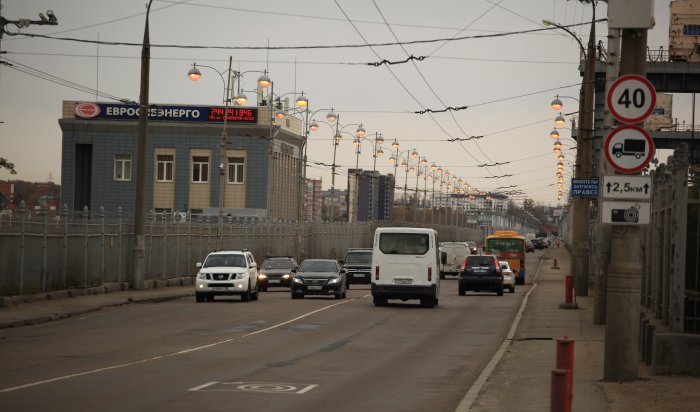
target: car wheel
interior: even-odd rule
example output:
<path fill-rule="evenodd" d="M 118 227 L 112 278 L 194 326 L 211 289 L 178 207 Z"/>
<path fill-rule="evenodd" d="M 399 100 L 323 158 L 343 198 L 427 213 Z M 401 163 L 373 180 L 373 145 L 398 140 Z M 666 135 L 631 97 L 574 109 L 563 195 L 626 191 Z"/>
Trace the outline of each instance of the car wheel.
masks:
<path fill-rule="evenodd" d="M 440 279 L 445 279 L 446 276 L 445 273 L 440 273 Z"/>
<path fill-rule="evenodd" d="M 195 293 L 196 302 L 205 302 L 206 298 L 204 294 L 199 293 Z"/>
<path fill-rule="evenodd" d="M 346 286 L 346 289 L 350 289 L 350 285 L 352 284 L 348 283 Z"/>
<path fill-rule="evenodd" d="M 251 299 L 251 288 L 249 283 L 248 286 L 248 287 L 245 293 L 241 294 L 241 301 L 244 302 L 249 302 Z"/>
<path fill-rule="evenodd" d="M 255 292 L 252 295 L 252 300 L 256 301 L 259 300 L 259 295 L 260 291 L 256 288 Z"/>
<path fill-rule="evenodd" d="M 214 301 L 214 296 L 213 294 L 210 294 L 206 295 L 206 300 L 210 302 L 213 301 Z"/>
<path fill-rule="evenodd" d="M 420 299 L 420 302 L 421 306 L 433 308 L 434 307 L 438 304 L 438 299 L 434 297 L 430 297 L 432 298 L 426 298 Z"/>
<path fill-rule="evenodd" d="M 373 302 L 375 306 L 386 306 L 388 303 L 388 298 L 384 297 L 375 296 L 373 299 Z"/>
<path fill-rule="evenodd" d="M 464 296 L 466 293 L 466 288 L 462 286 L 459 286 L 458 293 L 460 296 Z"/>
<path fill-rule="evenodd" d="M 515 291 L 515 286 L 513 285 L 511 286 L 510 287 L 510 293 L 514 293 Z"/>
<path fill-rule="evenodd" d="M 504 289 L 502 285 L 497 291 L 497 296 L 503 296 L 504 292 Z"/>

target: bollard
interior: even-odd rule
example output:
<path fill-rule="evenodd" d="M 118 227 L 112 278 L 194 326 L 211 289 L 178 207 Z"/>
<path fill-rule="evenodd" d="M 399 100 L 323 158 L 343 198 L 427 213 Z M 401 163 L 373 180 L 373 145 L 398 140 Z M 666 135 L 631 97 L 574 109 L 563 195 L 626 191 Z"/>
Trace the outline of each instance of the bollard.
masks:
<path fill-rule="evenodd" d="M 552 369 L 551 374 L 550 401 L 550 412 L 571 412 L 570 396 L 567 390 L 568 382 L 567 384 L 568 378 L 572 371 L 561 369 Z"/>
<path fill-rule="evenodd" d="M 574 290 L 573 286 L 574 282 L 573 279 L 573 275 L 565 275 L 565 303 L 561 303 L 559 306 L 560 309 L 578 309 L 577 303 L 574 301 L 573 290 Z"/>
<path fill-rule="evenodd" d="M 553 259 L 553 267 L 552 265 L 551 269 L 561 269 L 558 266 L 558 264 L 557 259 Z"/>
<path fill-rule="evenodd" d="M 573 276 L 571 275 L 566 275 L 565 280 L 565 303 L 568 304 L 572 304 L 573 302 Z"/>
<path fill-rule="evenodd" d="M 575 341 L 570 339 L 565 335 L 562 339 L 557 339 L 556 360 L 556 369 L 566 370 L 570 373 L 568 373 L 566 386 L 569 397 L 569 410 L 573 396 L 573 384 L 574 362 L 574 355 Z"/>

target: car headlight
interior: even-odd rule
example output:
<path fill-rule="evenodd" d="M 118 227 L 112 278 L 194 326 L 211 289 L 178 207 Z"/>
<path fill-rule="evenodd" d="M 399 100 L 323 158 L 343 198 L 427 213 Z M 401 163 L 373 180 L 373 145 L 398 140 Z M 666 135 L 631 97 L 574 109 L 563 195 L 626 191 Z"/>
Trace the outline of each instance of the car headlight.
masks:
<path fill-rule="evenodd" d="M 200 273 L 197 274 L 197 279 L 201 280 L 205 280 L 206 278 L 206 274 Z"/>
<path fill-rule="evenodd" d="M 235 279 L 238 280 L 245 279 L 247 276 L 247 274 L 243 273 L 238 273 L 237 275 L 236 273 Z"/>
<path fill-rule="evenodd" d="M 285 280 L 290 278 L 292 276 L 289 274 L 283 274 L 282 277 L 282 279 L 286 279 Z"/>
<path fill-rule="evenodd" d="M 328 284 L 335 284 L 340 283 L 341 279 L 340 277 L 335 277 L 337 278 L 333 278 L 328 281 Z"/>
<path fill-rule="evenodd" d="M 298 284 L 302 284 L 304 283 L 302 278 L 294 277 L 293 280 L 293 282 Z"/>
<path fill-rule="evenodd" d="M 258 273 L 258 279 L 267 279 L 267 277 L 265 273 Z"/>

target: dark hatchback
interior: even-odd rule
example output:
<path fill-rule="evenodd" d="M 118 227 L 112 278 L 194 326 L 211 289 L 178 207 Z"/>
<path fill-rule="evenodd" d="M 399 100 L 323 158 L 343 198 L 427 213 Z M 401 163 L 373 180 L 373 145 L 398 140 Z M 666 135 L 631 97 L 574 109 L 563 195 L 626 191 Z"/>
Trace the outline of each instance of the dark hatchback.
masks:
<path fill-rule="evenodd" d="M 292 281 L 291 294 L 292 299 L 302 298 L 307 295 L 333 295 L 337 299 L 341 299 L 346 297 L 346 275 L 345 271 L 336 260 L 330 259 L 307 259 L 302 262 Z"/>
<path fill-rule="evenodd" d="M 371 281 L 372 249 L 356 248 L 352 248 L 347 251 L 344 259 L 342 268 L 346 270 L 347 281 L 348 289 L 350 284 L 364 284 L 369 285 Z"/>
<path fill-rule="evenodd" d="M 498 296 L 502 296 L 504 292 L 504 281 L 500 266 L 495 256 L 491 255 L 476 255 L 474 256 L 467 256 L 459 276 L 458 292 L 461 296 L 465 295 L 467 290 L 478 292 L 485 290 L 496 292 Z"/>
<path fill-rule="evenodd" d="M 291 287 L 292 279 L 298 268 L 298 264 L 292 257 L 286 256 L 271 256 L 266 258 L 258 272 L 258 280 L 260 284 L 260 290 L 267 291 L 268 287 Z"/>

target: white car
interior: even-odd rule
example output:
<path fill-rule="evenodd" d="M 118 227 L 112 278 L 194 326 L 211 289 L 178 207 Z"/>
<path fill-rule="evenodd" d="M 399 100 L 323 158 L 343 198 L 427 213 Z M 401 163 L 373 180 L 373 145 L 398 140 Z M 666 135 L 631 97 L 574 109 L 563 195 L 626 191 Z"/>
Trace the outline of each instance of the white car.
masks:
<path fill-rule="evenodd" d="M 195 265 L 199 269 L 195 284 L 195 296 L 197 302 L 213 301 L 215 296 L 224 296 L 239 295 L 244 303 L 253 300 L 257 300 L 259 295 L 257 264 L 251 252 L 245 251 L 221 251 L 209 253 L 203 263 L 199 262 Z"/>
<path fill-rule="evenodd" d="M 510 293 L 515 293 L 515 276 L 509 265 L 508 261 L 499 261 L 499 263 L 503 277 L 504 289 L 508 289 Z"/>

